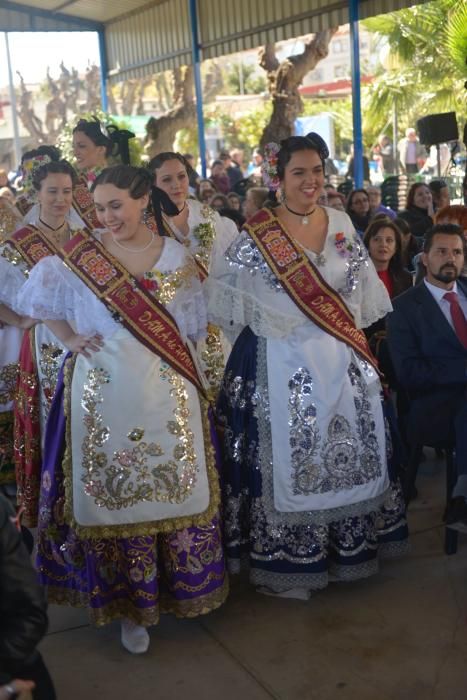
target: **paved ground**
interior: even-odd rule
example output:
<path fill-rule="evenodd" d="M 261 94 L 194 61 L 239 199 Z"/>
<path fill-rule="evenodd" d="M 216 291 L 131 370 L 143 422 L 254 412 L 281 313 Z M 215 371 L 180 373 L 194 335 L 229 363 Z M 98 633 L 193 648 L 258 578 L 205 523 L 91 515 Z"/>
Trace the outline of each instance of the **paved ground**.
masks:
<path fill-rule="evenodd" d="M 418 480 L 419 497 L 410 508 L 412 553 L 402 559 L 385 562 L 379 575 L 355 584 L 333 584 L 307 602 L 271 598 L 256 593 L 244 580 L 233 579 L 230 599 L 220 610 L 199 620 L 181 621 L 165 616 L 159 626 L 151 629 L 151 646 L 147 656 L 133 657 L 120 647 L 118 624 L 99 630 L 90 628 L 84 611 L 50 607 L 51 628 L 41 647 L 57 686 L 59 700 L 117 700 L 128 698 L 167 700 L 269 700 L 467 700 L 467 535 L 460 535 L 458 554 L 448 557 L 443 552 L 443 531 L 441 517 L 444 501 L 444 469 L 429 458 Z"/>

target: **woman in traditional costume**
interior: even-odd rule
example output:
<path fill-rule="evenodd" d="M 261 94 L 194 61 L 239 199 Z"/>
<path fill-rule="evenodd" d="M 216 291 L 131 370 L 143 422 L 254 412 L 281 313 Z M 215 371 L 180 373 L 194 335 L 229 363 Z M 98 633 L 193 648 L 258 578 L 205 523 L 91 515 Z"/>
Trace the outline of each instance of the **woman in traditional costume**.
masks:
<path fill-rule="evenodd" d="M 85 226 L 91 230 L 100 226 L 99 220 L 96 213 L 91 189 L 94 182 L 103 169 L 107 167 L 109 158 L 118 156 L 123 164 L 129 164 L 130 160 L 128 140 L 135 135 L 128 131 L 119 129 L 116 125 L 111 124 L 106 126 L 95 117 L 91 120 L 80 119 L 73 130 L 72 137 L 73 151 L 79 173 L 78 180 L 74 193 L 73 206 Z"/>
<path fill-rule="evenodd" d="M 228 591 L 218 515 L 219 491 L 209 410 L 189 346 L 206 332 L 206 314 L 204 298 L 193 259 L 180 244 L 149 229 L 143 221 L 153 180 L 145 169 L 117 166 L 104 170 L 93 185 L 96 210 L 104 230 L 78 233 L 58 256 L 44 260 L 33 271 L 19 298 L 23 313 L 44 319 L 73 354 L 66 362 L 49 417 L 42 476 L 38 541 L 38 569 L 52 602 L 88 607 L 92 621 L 99 626 L 119 618 L 122 622 L 122 644 L 134 654 L 146 651 L 150 640 L 146 628 L 157 623 L 160 610 L 182 617 L 193 617 L 216 609 L 225 599 Z"/>
<path fill-rule="evenodd" d="M 18 358 L 22 335 L 22 330 L 10 325 L 3 320 L 0 305 L 0 487 L 13 494 L 15 490 L 14 484 L 15 480 L 13 452 L 13 413 L 14 397 L 18 368 Z M 5 197 L 0 197 L 0 245 L 14 233 L 21 221 L 21 217 L 13 205 Z M 17 320 L 15 315 L 12 320 Z"/>
<path fill-rule="evenodd" d="M 326 144 L 316 133 L 303 137 L 292 137 L 269 147 L 263 175 L 281 191 L 280 204 L 273 209 L 263 208 L 246 223 L 244 231 L 213 268 L 207 282 L 208 319 L 237 336 L 227 367 L 218 406 L 218 417 L 224 428 L 225 448 L 223 479 L 226 552 L 231 572 L 239 572 L 242 563 L 248 563 L 251 581 L 263 592 L 306 599 L 312 590 L 326 587 L 330 580 L 354 580 L 377 572 L 379 555 L 400 553 L 406 548 L 407 529 L 401 492 L 389 481 L 387 457 L 388 451 L 378 372 L 361 328 L 371 324 L 391 309 L 390 299 L 346 213 L 316 205 L 324 180 L 324 162 L 328 155 Z"/>
<path fill-rule="evenodd" d="M 175 209 L 169 211 L 164 210 L 164 199 L 160 197 L 155 209 L 157 224 L 164 234 L 177 240 L 185 246 L 194 257 L 201 282 L 205 281 L 215 257 L 221 255 L 239 234 L 234 222 L 221 216 L 208 205 L 189 197 L 189 186 L 188 165 L 182 154 L 171 152 L 163 152 L 152 159 L 148 168 L 154 175 L 154 185 L 169 197 Z M 207 338 L 198 344 L 198 352 L 204 371 L 209 383 L 212 397 L 216 398 L 222 380 L 226 360 L 230 351 L 230 345 L 218 329 L 210 325 Z"/>
<path fill-rule="evenodd" d="M 15 206 L 19 213 L 24 223 L 29 223 L 27 217 L 30 211 L 37 208 L 37 193 L 34 184 L 34 176 L 37 169 L 50 162 L 58 162 L 61 158 L 60 150 L 54 146 L 48 145 L 43 145 L 35 149 L 25 152 L 21 159 L 21 190 L 19 195 L 16 199 Z"/>
<path fill-rule="evenodd" d="M 69 240 L 74 229 L 69 220 L 76 172 L 67 161 L 53 161 L 43 154 L 47 161 L 34 169 L 33 185 L 35 189 L 37 202 L 28 213 L 29 223 L 18 229 L 0 248 L 0 320 L 6 325 L 0 331 L 1 341 L 0 358 L 1 396 L 6 399 L 3 421 L 7 421 L 4 437 L 9 443 L 6 470 L 2 469 L 3 481 L 15 483 L 12 454 L 13 442 L 18 502 L 23 508 L 25 525 L 34 527 L 37 523 L 41 454 L 47 416 L 54 392 L 58 373 L 64 358 L 64 348 L 43 323 L 31 328 L 33 321 L 15 313 L 17 295 L 34 265 L 44 256 L 53 254 Z M 11 419 L 16 386 L 16 399 L 14 406 L 14 432 Z"/>

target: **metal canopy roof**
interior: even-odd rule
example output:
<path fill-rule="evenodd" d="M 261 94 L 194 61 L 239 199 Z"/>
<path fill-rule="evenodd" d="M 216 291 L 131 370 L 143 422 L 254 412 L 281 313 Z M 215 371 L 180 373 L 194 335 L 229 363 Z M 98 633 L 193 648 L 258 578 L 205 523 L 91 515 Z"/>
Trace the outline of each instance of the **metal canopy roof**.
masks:
<path fill-rule="evenodd" d="M 159 4 L 158 2 L 148 2 L 148 0 L 15 0 L 3 2 L 0 0 L 0 27 L 4 30 L 4 9 L 12 13 L 17 12 L 23 14 L 29 14 L 32 19 L 39 13 L 43 20 L 47 20 L 52 23 L 57 21 L 70 24 L 70 31 L 77 28 L 76 19 L 80 20 L 78 24 L 84 22 L 90 25 L 102 24 L 141 10 L 148 6 Z M 9 19 L 12 26 L 18 19 L 10 15 Z M 11 26 L 6 26 L 6 31 L 19 31 Z"/>
<path fill-rule="evenodd" d="M 116 81 L 145 76 L 149 74 L 192 63 L 191 27 L 188 0 L 67 0 L 0 0 L 0 31 L 99 31 L 105 35 L 107 74 L 110 80 Z M 308 34 L 348 22 L 348 0 L 197 0 L 199 43 L 203 59 L 210 58 L 260 46 L 267 42 L 278 41 Z M 361 18 L 382 14 L 420 3 L 427 0 L 359 0 L 359 12 Z"/>

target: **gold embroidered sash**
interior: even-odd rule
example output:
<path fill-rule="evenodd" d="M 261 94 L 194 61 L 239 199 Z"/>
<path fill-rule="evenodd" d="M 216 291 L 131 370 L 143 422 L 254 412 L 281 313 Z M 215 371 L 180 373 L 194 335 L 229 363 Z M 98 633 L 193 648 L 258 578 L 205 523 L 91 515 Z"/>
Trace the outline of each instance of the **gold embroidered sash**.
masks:
<path fill-rule="evenodd" d="M 33 268 L 35 264 L 45 257 L 56 254 L 56 248 L 38 228 L 32 225 L 28 225 L 13 234 L 6 242 L 10 246 L 16 250 L 27 265 L 29 269 Z"/>
<path fill-rule="evenodd" d="M 96 214 L 93 196 L 88 187 L 88 182 L 86 177 L 82 172 L 79 176 L 78 181 L 73 191 L 73 206 L 88 228 L 92 230 L 101 226 Z"/>
<path fill-rule="evenodd" d="M 323 330 L 355 350 L 378 370 L 376 358 L 371 354 L 364 332 L 356 328 L 353 316 L 340 296 L 324 279 L 317 269 L 284 229 L 278 219 L 268 210 L 262 209 L 244 226 L 261 252 L 266 262 L 289 296 L 306 316 Z"/>
<path fill-rule="evenodd" d="M 199 258 L 196 254 L 192 256 L 197 266 L 199 278 L 202 284 L 207 278 L 209 273 L 207 268 Z M 164 235 L 172 238 L 183 245 L 184 243 L 179 240 L 170 226 L 165 220 L 164 223 Z"/>
<path fill-rule="evenodd" d="M 176 322 L 166 308 L 145 289 L 126 269 L 119 261 L 109 254 L 105 247 L 87 232 L 78 232 L 57 254 L 65 263 L 86 285 L 134 337 L 155 354 L 160 357 L 176 371 L 190 381 L 202 392 L 204 391 L 190 352 L 181 337 Z"/>

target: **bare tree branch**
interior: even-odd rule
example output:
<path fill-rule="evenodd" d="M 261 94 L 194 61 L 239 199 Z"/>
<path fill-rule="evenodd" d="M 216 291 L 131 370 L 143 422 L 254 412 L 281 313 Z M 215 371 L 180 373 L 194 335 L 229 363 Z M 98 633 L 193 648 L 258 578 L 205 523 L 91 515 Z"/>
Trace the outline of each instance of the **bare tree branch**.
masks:
<path fill-rule="evenodd" d="M 179 130 L 186 127 L 193 121 L 196 115 L 195 104 L 193 98 L 193 90 L 194 78 L 193 69 L 190 65 L 184 71 L 176 70 L 174 77 L 174 84 L 176 88 L 177 100 L 172 108 L 163 115 L 157 119 L 151 117 L 146 126 L 145 151 L 150 158 L 159 152 L 172 150 L 176 135 Z"/>
<path fill-rule="evenodd" d="M 259 52 L 259 64 L 261 68 L 268 72 L 276 71 L 280 65 L 275 52 L 275 43 L 267 43 Z"/>
<path fill-rule="evenodd" d="M 288 57 L 279 63 L 275 54 L 274 45 L 268 43 L 259 53 L 259 63 L 267 72 L 268 89 L 273 103 L 273 110 L 270 121 L 262 135 L 260 145 L 262 146 L 271 141 L 279 141 L 293 135 L 294 121 L 301 112 L 303 104 L 298 90 L 306 74 L 316 66 L 328 53 L 330 42 L 338 27 L 316 33 L 306 45 L 303 52 L 299 55 Z"/>

